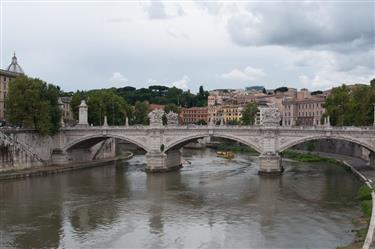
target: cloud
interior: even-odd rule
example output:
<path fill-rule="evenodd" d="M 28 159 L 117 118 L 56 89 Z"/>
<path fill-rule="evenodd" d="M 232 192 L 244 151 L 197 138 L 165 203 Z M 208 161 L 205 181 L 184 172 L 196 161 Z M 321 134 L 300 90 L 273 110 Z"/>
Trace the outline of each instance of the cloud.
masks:
<path fill-rule="evenodd" d="M 122 75 L 122 74 L 118 72 L 114 72 L 111 77 L 107 80 L 107 83 L 111 84 L 111 86 L 124 86 L 122 85 L 128 82 L 128 79 Z"/>
<path fill-rule="evenodd" d="M 190 81 L 189 77 L 186 75 L 184 75 L 183 78 L 172 83 L 171 82 L 171 87 L 174 87 L 179 88 L 184 90 L 188 90 L 189 89 L 188 84 Z"/>
<path fill-rule="evenodd" d="M 172 37 L 178 39 L 188 39 L 189 37 L 188 35 L 178 28 L 174 26 L 169 26 L 167 29 L 167 34 Z"/>
<path fill-rule="evenodd" d="M 308 48 L 344 50 L 360 50 L 364 48 L 372 48 L 375 40 L 374 3 L 324 3 L 305 2 L 301 3 L 283 3 L 263 4 L 252 3 L 240 11 L 229 18 L 227 24 L 227 30 L 232 41 L 238 45 L 243 46 L 254 46 L 277 45 L 304 48 Z"/>
<path fill-rule="evenodd" d="M 345 83 L 347 84 L 360 83 L 368 83 L 371 79 L 375 77 L 375 61 L 372 59 L 375 58 L 375 50 L 368 52 L 349 54 L 345 54 L 329 51 L 310 51 L 302 52 L 297 58 L 295 63 L 297 70 L 301 70 L 304 68 L 308 68 L 313 72 L 310 75 L 302 74 L 298 77 L 300 81 L 305 87 L 320 88 L 326 89 L 332 87 Z"/>
<path fill-rule="evenodd" d="M 166 13 L 164 4 L 161 2 L 157 2 L 151 1 L 151 3 L 148 8 L 147 12 L 150 19 L 164 19 L 168 17 Z"/>
<path fill-rule="evenodd" d="M 252 81 L 257 80 L 267 75 L 266 74 L 262 69 L 255 68 L 248 66 L 242 70 L 236 68 L 231 71 L 227 73 L 221 74 L 219 77 L 226 79 L 237 81 Z"/>

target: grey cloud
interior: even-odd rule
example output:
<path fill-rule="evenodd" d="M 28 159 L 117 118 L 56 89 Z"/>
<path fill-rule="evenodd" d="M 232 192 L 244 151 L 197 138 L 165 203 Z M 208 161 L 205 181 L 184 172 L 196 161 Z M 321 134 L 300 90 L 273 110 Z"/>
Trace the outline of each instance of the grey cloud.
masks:
<path fill-rule="evenodd" d="M 151 1 L 151 3 L 149 7 L 147 12 L 150 19 L 163 19 L 167 18 L 167 13 L 166 15 L 164 4 L 161 2 L 157 2 Z"/>
<path fill-rule="evenodd" d="M 323 49 L 346 50 L 355 50 L 372 47 L 375 40 L 375 28 L 374 19 L 375 15 L 373 11 L 375 3 L 309 3 L 293 4 L 283 3 L 281 4 L 250 4 L 244 12 L 235 14 L 229 18 L 227 25 L 227 29 L 233 42 L 242 46 L 280 45 L 285 46 Z"/>

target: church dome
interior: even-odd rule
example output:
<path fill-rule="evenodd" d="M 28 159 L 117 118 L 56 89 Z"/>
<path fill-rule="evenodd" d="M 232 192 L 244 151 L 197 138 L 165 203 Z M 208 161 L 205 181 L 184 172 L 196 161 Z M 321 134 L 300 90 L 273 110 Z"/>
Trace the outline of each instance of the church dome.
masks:
<path fill-rule="evenodd" d="M 17 58 L 15 54 L 15 52 L 13 58 L 12 56 L 12 61 L 10 65 L 7 67 L 7 71 L 13 72 L 15 73 L 24 74 L 24 72 L 20 65 L 17 62 Z"/>

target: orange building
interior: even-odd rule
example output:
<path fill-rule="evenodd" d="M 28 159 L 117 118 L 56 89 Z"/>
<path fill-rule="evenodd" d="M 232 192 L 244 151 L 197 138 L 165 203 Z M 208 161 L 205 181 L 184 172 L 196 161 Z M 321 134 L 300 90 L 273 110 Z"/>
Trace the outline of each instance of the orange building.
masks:
<path fill-rule="evenodd" d="M 208 108 L 206 107 L 194 107 L 190 108 L 181 108 L 180 116 L 180 120 L 182 124 L 195 124 L 201 121 L 203 121 L 206 123 L 208 123 Z"/>

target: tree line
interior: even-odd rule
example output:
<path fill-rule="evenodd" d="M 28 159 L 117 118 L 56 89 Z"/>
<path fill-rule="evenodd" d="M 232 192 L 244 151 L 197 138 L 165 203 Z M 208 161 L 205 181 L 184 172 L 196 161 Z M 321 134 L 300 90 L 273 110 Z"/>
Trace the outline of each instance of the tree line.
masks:
<path fill-rule="evenodd" d="M 179 113 L 179 107 L 185 107 L 206 106 L 209 93 L 201 86 L 197 94 L 174 87 L 169 87 L 157 85 L 138 89 L 129 86 L 121 88 L 99 89 L 87 91 L 66 92 L 62 91 L 59 87 L 52 84 L 48 84 L 40 79 L 24 76 L 20 76 L 13 80 L 9 86 L 8 95 L 6 99 L 6 118 L 8 122 L 19 127 L 36 129 L 40 133 L 44 135 L 52 135 L 58 132 L 61 124 L 61 117 L 62 113 L 58 101 L 59 96 L 71 97 L 70 104 L 74 119 L 78 120 L 78 116 L 79 106 L 82 100 L 86 100 L 89 109 L 88 116 L 89 123 L 95 125 L 103 125 L 105 115 L 109 125 L 124 125 L 127 118 L 130 125 L 138 124 L 147 125 L 148 123 L 149 104 L 158 104 L 165 105 L 165 112 L 173 111 Z"/>
<path fill-rule="evenodd" d="M 156 85 L 145 88 L 136 89 L 132 87 L 101 89 L 86 91 L 64 92 L 56 85 L 48 84 L 42 80 L 25 76 L 21 76 L 10 82 L 8 94 L 5 101 L 6 115 L 8 122 L 19 127 L 36 129 L 40 133 L 44 135 L 52 135 L 58 132 L 61 124 L 61 111 L 58 100 L 59 96 L 71 96 L 71 107 L 74 119 L 78 120 L 78 111 L 81 100 L 86 100 L 89 110 L 88 115 L 89 123 L 95 125 L 102 125 L 106 115 L 109 125 L 124 125 L 127 118 L 130 125 L 139 124 L 148 125 L 149 104 L 163 104 L 166 112 L 172 111 L 179 113 L 181 107 L 207 106 L 208 92 L 201 86 L 197 94 L 193 94 L 189 91 L 184 91 L 175 87 L 169 87 Z M 330 116 L 332 126 L 363 126 L 372 125 L 373 121 L 375 97 L 375 78 L 368 85 L 344 86 L 332 88 L 332 94 L 327 98 L 324 106 L 326 110 L 324 116 Z M 244 107 L 241 120 L 231 122 L 235 124 L 253 125 L 259 107 L 254 103 L 249 103 Z M 167 122 L 164 116 L 163 123 Z"/>
<path fill-rule="evenodd" d="M 344 85 L 332 89 L 331 95 L 327 98 L 324 107 L 326 110 L 324 116 L 325 117 L 329 115 L 332 126 L 368 126 L 373 124 L 374 116 L 375 92 L 375 79 L 370 81 L 370 85 L 365 85 L 359 84 L 351 87 Z"/>

